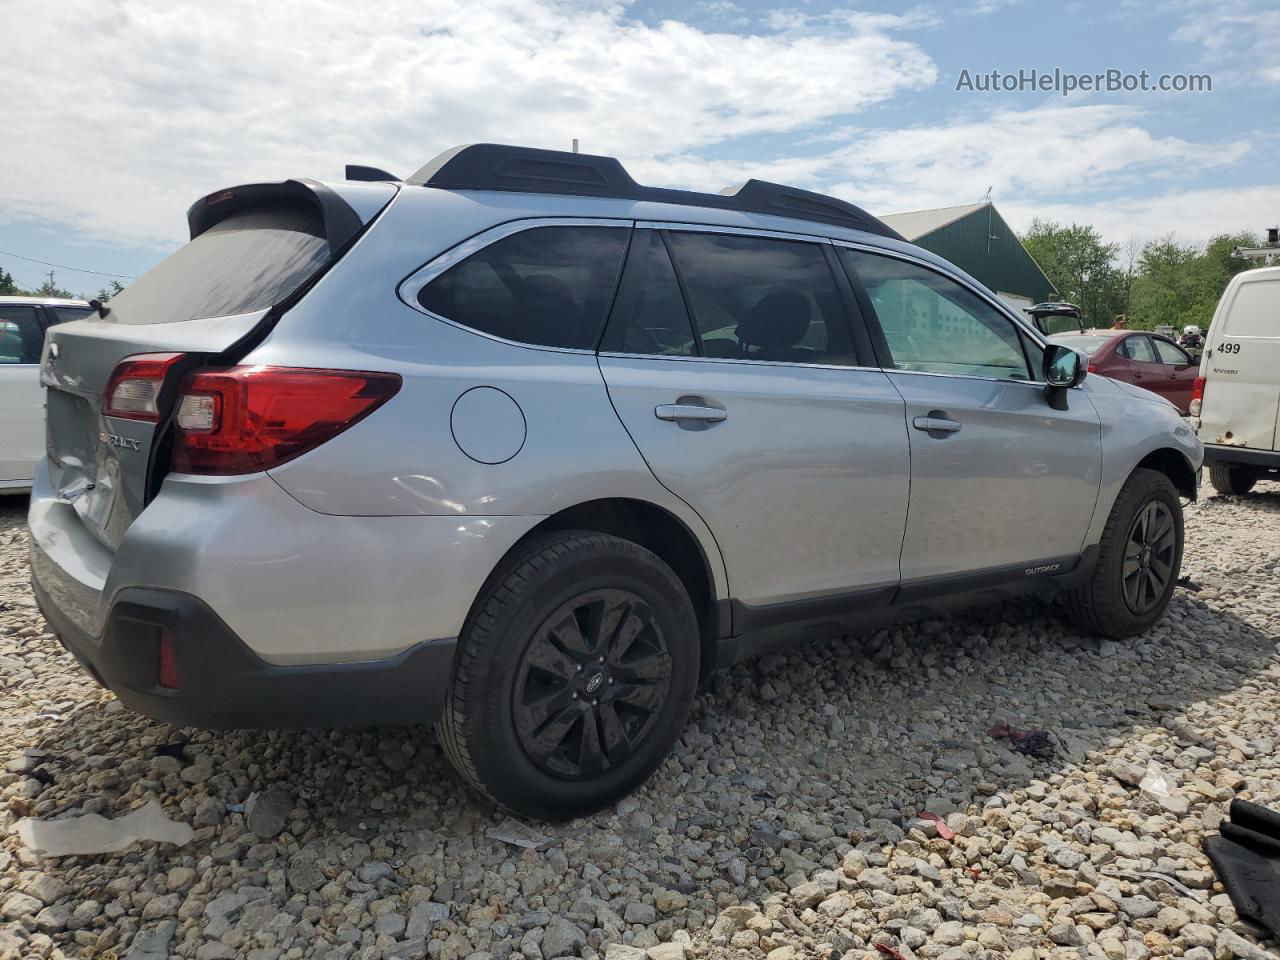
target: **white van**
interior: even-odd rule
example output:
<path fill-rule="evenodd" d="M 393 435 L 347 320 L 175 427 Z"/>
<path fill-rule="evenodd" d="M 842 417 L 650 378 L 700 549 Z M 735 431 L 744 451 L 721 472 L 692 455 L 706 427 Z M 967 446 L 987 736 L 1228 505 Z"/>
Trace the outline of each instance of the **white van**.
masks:
<path fill-rule="evenodd" d="M 1280 414 L 1280 266 L 1243 271 L 1230 281 L 1217 307 L 1209 329 L 1189 410 L 1198 436 L 1205 445 L 1205 461 L 1212 485 L 1219 493 L 1246 494 L 1262 476 L 1280 477 L 1280 456 L 1277 419 Z"/>

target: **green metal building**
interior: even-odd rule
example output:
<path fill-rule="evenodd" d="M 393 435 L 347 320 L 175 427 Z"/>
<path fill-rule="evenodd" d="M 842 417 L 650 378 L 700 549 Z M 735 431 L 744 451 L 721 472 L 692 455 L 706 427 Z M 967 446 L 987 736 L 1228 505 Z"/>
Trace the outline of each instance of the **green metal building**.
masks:
<path fill-rule="evenodd" d="M 910 241 L 947 259 L 987 286 L 1013 307 L 1020 311 L 1037 303 L 1055 299 L 1058 292 L 991 202 L 980 203 L 883 216 L 882 220 Z"/>

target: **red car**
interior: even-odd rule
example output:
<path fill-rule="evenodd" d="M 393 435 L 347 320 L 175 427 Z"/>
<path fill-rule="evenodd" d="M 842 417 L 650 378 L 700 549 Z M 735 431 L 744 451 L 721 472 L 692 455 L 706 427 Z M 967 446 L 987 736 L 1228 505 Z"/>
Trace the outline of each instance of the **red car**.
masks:
<path fill-rule="evenodd" d="M 1143 331 L 1119 330 L 1090 330 L 1077 334 L 1062 334 L 1051 337 L 1052 341 L 1065 345 L 1089 356 L 1088 371 L 1137 385 L 1171 400 L 1183 415 L 1187 415 L 1194 383 L 1198 373 L 1198 364 L 1181 347 L 1163 336 Z"/>

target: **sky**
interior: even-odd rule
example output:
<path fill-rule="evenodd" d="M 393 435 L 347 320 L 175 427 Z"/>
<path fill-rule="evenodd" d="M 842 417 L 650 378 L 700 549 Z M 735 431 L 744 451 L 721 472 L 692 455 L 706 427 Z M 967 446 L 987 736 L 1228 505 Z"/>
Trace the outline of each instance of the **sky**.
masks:
<path fill-rule="evenodd" d="M 1275 0 L 1068 0 L 963 0 L 931 4 L 637 0 L 628 4 L 555 0 L 270 0 L 222 0 L 215 4 L 105 0 L 0 0 L 0 19 L 7 27 L 0 176 L 0 264 L 23 286 L 39 286 L 51 268 L 17 256 L 123 277 L 139 276 L 186 240 L 186 207 L 214 189 L 239 183 L 302 177 L 337 180 L 346 162 L 373 164 L 406 177 L 438 152 L 460 143 L 488 141 L 567 149 L 576 136 L 583 151 L 617 156 L 640 183 L 714 191 L 754 176 L 832 193 L 881 214 L 977 202 L 988 193 L 1014 229 L 1025 230 L 1034 218 L 1092 224 L 1109 240 L 1125 245 L 1173 233 L 1188 243 L 1239 230 L 1259 231 L 1280 221 L 1280 3 Z M 1212 91 L 983 90 L 977 77 L 1034 70 L 1082 75 L 1102 72 L 1210 75 Z M 59 286 L 90 294 L 110 278 L 53 267 Z"/>

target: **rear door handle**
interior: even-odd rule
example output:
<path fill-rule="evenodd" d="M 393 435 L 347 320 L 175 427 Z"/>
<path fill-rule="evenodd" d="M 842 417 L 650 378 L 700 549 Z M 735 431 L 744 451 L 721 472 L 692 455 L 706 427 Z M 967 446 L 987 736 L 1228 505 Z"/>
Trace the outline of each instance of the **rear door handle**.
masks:
<path fill-rule="evenodd" d="M 667 421 L 683 421 L 719 422 L 727 419 L 727 411 L 723 409 L 709 406 L 676 403 L 656 406 L 654 411 L 657 418 Z"/>
<path fill-rule="evenodd" d="M 948 433 L 960 432 L 962 424 L 957 421 L 948 418 L 937 416 L 922 416 L 913 418 L 913 425 L 915 429 L 927 432 Z"/>

